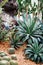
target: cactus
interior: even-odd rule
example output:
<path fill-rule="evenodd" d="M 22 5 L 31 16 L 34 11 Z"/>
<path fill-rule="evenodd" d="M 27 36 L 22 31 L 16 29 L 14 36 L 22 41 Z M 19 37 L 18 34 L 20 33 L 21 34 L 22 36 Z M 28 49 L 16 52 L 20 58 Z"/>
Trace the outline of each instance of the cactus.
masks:
<path fill-rule="evenodd" d="M 12 59 L 8 56 L 4 56 L 3 59 L 4 60 L 10 61 Z"/>
<path fill-rule="evenodd" d="M 9 48 L 8 51 L 9 54 L 14 54 L 15 50 L 14 48 Z"/>
<path fill-rule="evenodd" d="M 0 57 L 0 62 L 2 59 L 2 57 Z"/>
<path fill-rule="evenodd" d="M 12 55 L 11 56 L 12 61 L 13 60 L 17 60 L 17 58 L 15 54 L 14 54 Z"/>
<path fill-rule="evenodd" d="M 17 61 L 11 60 L 10 63 L 10 65 L 18 65 Z"/>
<path fill-rule="evenodd" d="M 2 51 L 1 53 L 0 51 L 0 57 L 7 56 L 7 54 Z"/>
<path fill-rule="evenodd" d="M 5 60 L 1 60 L 3 61 L 0 61 L 0 65 L 9 65 L 9 62 Z"/>

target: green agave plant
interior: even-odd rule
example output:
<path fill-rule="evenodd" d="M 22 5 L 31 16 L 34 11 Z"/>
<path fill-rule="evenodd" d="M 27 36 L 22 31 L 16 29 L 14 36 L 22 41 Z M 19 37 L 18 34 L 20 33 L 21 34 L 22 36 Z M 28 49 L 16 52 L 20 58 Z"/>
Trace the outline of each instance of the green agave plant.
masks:
<path fill-rule="evenodd" d="M 20 38 L 23 42 L 28 41 L 28 43 L 30 38 L 33 43 L 35 41 L 33 40 L 39 41 L 43 40 L 43 35 L 42 37 L 43 31 L 43 26 L 42 28 L 43 24 L 43 23 L 42 23 L 38 20 L 34 20 L 33 18 L 33 21 L 29 15 L 28 16 L 27 18 L 23 13 L 23 22 L 19 20 L 17 23 L 20 25 L 18 26 L 17 27 L 17 31 L 16 36 L 19 36 Z"/>
<path fill-rule="evenodd" d="M 35 43 L 28 44 L 26 49 L 25 50 L 25 56 L 31 60 L 36 61 L 34 62 L 38 63 L 42 62 L 43 64 L 43 44 L 38 44 L 37 42 L 33 42 Z"/>
<path fill-rule="evenodd" d="M 15 49 L 19 48 L 22 44 L 22 42 L 20 42 L 20 40 L 18 36 L 15 36 L 15 33 L 13 33 L 12 36 L 10 44 L 12 45 L 10 46 L 15 48 Z"/>

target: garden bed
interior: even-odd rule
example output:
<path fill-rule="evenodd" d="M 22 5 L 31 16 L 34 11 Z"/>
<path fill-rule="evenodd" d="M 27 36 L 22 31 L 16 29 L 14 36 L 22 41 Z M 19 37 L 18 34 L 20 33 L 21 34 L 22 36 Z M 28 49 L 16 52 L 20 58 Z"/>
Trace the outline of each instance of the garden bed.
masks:
<path fill-rule="evenodd" d="M 25 44 L 22 46 L 17 50 L 15 50 L 15 55 L 16 53 L 18 65 L 39 65 L 41 64 L 36 64 L 33 62 L 29 60 L 26 60 L 24 54 L 23 50 L 26 48 L 26 44 Z M 8 52 L 8 48 L 10 48 L 9 42 L 2 42 L 4 43 L 0 43 L 0 51 L 3 51 L 9 55 Z M 42 63 L 42 65 L 43 65 L 43 64 Z"/>

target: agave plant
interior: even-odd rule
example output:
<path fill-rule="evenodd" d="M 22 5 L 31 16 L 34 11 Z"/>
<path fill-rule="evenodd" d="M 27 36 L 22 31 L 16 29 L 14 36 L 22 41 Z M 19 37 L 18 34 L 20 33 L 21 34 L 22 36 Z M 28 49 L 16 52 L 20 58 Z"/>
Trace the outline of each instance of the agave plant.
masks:
<path fill-rule="evenodd" d="M 20 38 L 23 42 L 28 41 L 28 43 L 30 38 L 33 43 L 35 39 L 36 40 L 39 41 L 43 40 L 43 35 L 42 37 L 43 31 L 42 33 L 43 29 L 43 26 L 42 28 L 43 23 L 42 23 L 38 20 L 34 20 L 33 18 L 33 21 L 29 15 L 28 16 L 27 18 L 24 14 L 23 17 L 23 22 L 19 20 L 17 23 L 20 25 L 18 26 L 17 27 L 17 31 L 16 36 L 19 36 Z"/>
<path fill-rule="evenodd" d="M 20 38 L 17 36 L 15 36 L 15 33 L 13 33 L 11 39 L 10 38 L 11 42 L 10 41 L 11 47 L 14 47 L 15 49 L 19 48 L 22 44 L 22 42 L 20 42 Z"/>
<path fill-rule="evenodd" d="M 35 41 L 34 43 L 28 44 L 26 49 L 25 50 L 25 56 L 31 60 L 36 61 L 34 62 L 38 63 L 42 62 L 43 64 L 43 44 L 38 44 L 38 42 L 36 43 Z"/>

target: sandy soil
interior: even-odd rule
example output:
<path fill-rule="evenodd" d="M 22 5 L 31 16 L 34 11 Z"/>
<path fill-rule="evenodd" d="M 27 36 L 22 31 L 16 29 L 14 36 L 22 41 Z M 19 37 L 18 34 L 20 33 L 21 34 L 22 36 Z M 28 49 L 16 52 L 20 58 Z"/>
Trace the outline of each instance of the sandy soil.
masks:
<path fill-rule="evenodd" d="M 39 65 L 41 64 L 36 64 L 33 62 L 29 60 L 23 59 L 25 58 L 23 50 L 25 49 L 26 45 L 21 46 L 18 50 L 15 50 L 15 54 L 17 55 L 17 59 L 18 65 Z M 4 42 L 6 43 L 0 43 L 0 51 L 4 51 L 5 52 L 9 55 L 7 49 L 8 51 L 8 49 L 10 46 L 8 42 Z M 42 65 L 43 65 L 43 64 L 42 63 Z"/>

